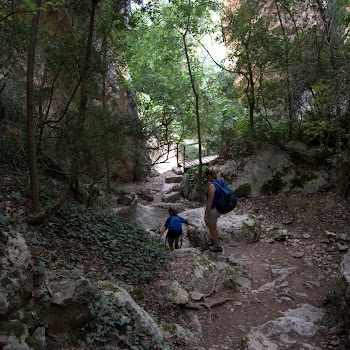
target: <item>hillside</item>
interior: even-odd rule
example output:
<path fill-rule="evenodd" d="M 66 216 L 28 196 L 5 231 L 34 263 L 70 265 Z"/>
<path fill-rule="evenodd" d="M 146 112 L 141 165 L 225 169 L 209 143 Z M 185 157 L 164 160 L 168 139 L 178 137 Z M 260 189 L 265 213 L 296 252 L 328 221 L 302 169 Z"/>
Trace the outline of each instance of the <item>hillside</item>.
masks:
<path fill-rule="evenodd" d="M 339 263 L 349 243 L 348 229 L 350 222 L 348 203 L 329 191 L 312 195 L 299 193 L 291 195 L 267 196 L 242 199 L 236 209 L 236 214 L 249 213 L 256 215 L 262 223 L 262 233 L 259 242 L 239 247 L 224 247 L 224 256 L 230 256 L 240 262 L 244 267 L 252 282 L 250 288 L 235 290 L 220 285 L 220 277 L 208 281 L 206 290 L 200 291 L 209 295 L 206 302 L 218 305 L 210 309 L 200 308 L 193 310 L 172 305 L 164 296 L 164 289 L 159 282 L 164 274 L 172 276 L 185 284 L 187 278 L 191 278 L 185 271 L 191 267 L 181 264 L 181 249 L 171 256 L 168 270 L 161 270 L 169 264 L 161 257 L 153 266 L 155 274 L 162 277 L 152 283 L 141 282 L 149 277 L 139 274 L 144 297 L 137 303 L 155 318 L 162 321 L 180 323 L 187 318 L 197 317 L 202 338 L 198 345 L 189 346 L 185 336 L 173 336 L 169 340 L 172 349 L 204 350 L 225 349 L 235 349 L 241 337 L 253 327 L 259 326 L 280 316 L 282 312 L 305 303 L 328 310 L 324 331 L 313 337 L 300 337 L 299 341 L 300 347 L 295 347 L 295 342 L 293 349 L 303 349 L 306 343 L 321 349 L 331 349 L 344 350 L 348 348 L 346 341 L 347 337 L 339 310 L 341 298 L 338 282 L 339 276 Z M 118 265 L 105 254 L 101 254 L 98 242 L 94 247 L 82 236 L 78 238 L 64 226 L 64 218 L 70 224 L 69 215 L 73 214 L 75 224 L 79 225 L 79 215 L 88 220 L 85 213 L 75 202 L 68 202 L 65 211 L 61 212 L 60 232 L 49 231 L 46 226 L 26 228 L 24 223 L 29 207 L 25 184 L 25 174 L 15 173 L 2 169 L 2 176 L 0 200 L 1 219 L 3 224 L 6 216 L 10 232 L 23 231 L 31 251 L 45 267 L 47 275 L 69 271 L 82 270 L 87 277 L 112 280 L 121 279 L 134 284 L 136 280 L 125 270 L 125 262 Z M 147 188 L 154 192 L 154 201 L 160 201 L 163 176 L 149 177 L 146 181 L 130 183 L 119 188 L 132 192 Z M 276 226 L 285 230 L 280 240 L 270 239 L 269 234 Z M 189 207 L 193 207 L 196 203 L 184 202 Z M 228 298 L 235 299 L 221 304 L 221 301 Z M 68 238 L 63 236 L 64 232 L 70 232 Z M 52 187 L 60 186 L 52 180 Z M 220 254 L 212 259 L 221 259 Z M 131 257 L 132 246 L 128 252 Z M 58 220 L 53 218 L 51 224 Z M 149 247 L 148 243 L 140 242 Z M 134 261 L 130 258 L 131 266 Z M 143 269 L 136 266 L 139 271 Z"/>

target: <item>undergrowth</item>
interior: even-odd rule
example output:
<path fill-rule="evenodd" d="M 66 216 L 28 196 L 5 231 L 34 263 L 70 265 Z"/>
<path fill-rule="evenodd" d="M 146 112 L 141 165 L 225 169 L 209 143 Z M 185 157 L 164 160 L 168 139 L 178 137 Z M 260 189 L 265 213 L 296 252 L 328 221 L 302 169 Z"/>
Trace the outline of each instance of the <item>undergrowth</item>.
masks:
<path fill-rule="evenodd" d="M 43 225 L 41 237 L 33 237 L 30 242 L 32 245 L 45 247 L 49 249 L 59 257 L 63 249 L 68 261 L 77 263 L 84 262 L 82 257 L 86 258 L 88 252 L 93 253 L 113 266 L 115 270 L 123 271 L 119 275 L 126 283 L 150 283 L 164 271 L 168 263 L 169 253 L 161 243 L 148 235 L 142 230 L 133 224 L 124 221 L 114 214 L 107 211 L 98 210 L 86 207 L 72 200 L 68 200 L 62 208 Z M 81 247 L 85 250 L 80 253 L 77 247 Z"/>

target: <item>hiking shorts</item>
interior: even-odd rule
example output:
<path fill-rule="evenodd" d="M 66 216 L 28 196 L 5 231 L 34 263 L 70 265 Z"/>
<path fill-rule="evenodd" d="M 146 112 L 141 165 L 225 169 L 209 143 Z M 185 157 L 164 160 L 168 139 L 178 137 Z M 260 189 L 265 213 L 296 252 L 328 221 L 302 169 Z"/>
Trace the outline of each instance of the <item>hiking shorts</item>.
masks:
<path fill-rule="evenodd" d="M 182 232 L 179 232 L 169 231 L 166 237 L 168 242 L 171 244 L 171 243 L 175 241 L 174 240 L 182 235 Z"/>
<path fill-rule="evenodd" d="M 217 220 L 221 215 L 221 213 L 215 208 L 211 208 L 208 213 L 206 221 L 210 224 L 214 224 L 218 221 Z"/>

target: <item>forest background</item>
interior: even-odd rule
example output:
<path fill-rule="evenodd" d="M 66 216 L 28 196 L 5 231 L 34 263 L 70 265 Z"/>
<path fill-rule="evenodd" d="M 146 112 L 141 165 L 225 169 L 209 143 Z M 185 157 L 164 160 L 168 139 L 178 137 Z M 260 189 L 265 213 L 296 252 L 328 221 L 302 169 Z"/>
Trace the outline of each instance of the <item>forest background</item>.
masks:
<path fill-rule="evenodd" d="M 335 169 L 338 180 L 345 179 L 341 192 L 348 195 L 350 106 L 349 85 L 349 14 L 347 2 L 323 1 L 226 1 L 190 0 L 133 2 L 108 0 L 43 2 L 1 0 L 0 17 L 0 39 L 2 43 L 0 85 L 1 162 L 26 168 L 29 172 L 32 212 L 31 223 L 40 222 L 61 207 L 72 187 L 76 190 L 81 182 L 88 183 L 91 190 L 96 183 L 103 184 L 110 191 L 111 182 L 118 166 L 117 159 L 146 144 L 153 157 L 153 165 L 170 150 L 190 142 L 197 142 L 200 160 L 203 152 L 221 152 L 234 141 L 259 140 L 282 145 L 287 141 L 298 140 L 317 148 L 329 166 Z M 63 173 L 67 178 L 66 186 L 55 201 L 44 204 L 40 198 L 41 184 L 37 169 L 44 168 Z M 225 55 L 219 58 L 212 46 L 215 41 L 225 48 Z M 132 161 L 139 167 L 138 151 L 132 153 Z M 148 169 L 135 173 L 133 179 L 139 179 Z M 199 178 L 203 177 L 200 163 Z"/>
<path fill-rule="evenodd" d="M 180 149 L 189 143 L 197 143 L 193 158 L 208 153 L 222 154 L 229 145 L 246 141 L 264 141 L 282 146 L 289 141 L 301 141 L 319 152 L 320 166 L 330 167 L 335 186 L 343 197 L 348 197 L 350 186 L 350 163 L 349 26 L 349 1 L 244 0 L 240 1 L 177 0 L 169 1 L 64 0 L 60 1 L 0 0 L 0 233 L 0 256 L 5 260 L 8 241 L 21 235 L 26 241 L 36 265 L 28 272 L 31 278 L 41 277 L 38 282 L 53 281 L 65 274 L 75 275 L 77 264 L 92 263 L 86 276 L 97 281 L 108 278 L 143 287 L 151 284 L 167 269 L 169 254 L 162 244 L 131 223 L 127 223 L 113 213 L 100 210 L 118 191 L 118 183 L 144 179 L 170 150 Z M 119 341 L 131 347 L 148 335 L 130 328 L 114 303 L 103 313 L 97 303 L 91 311 L 98 323 L 78 335 L 93 348 L 100 343 Z M 8 320 L 10 337 L 18 317 L 14 307 L 1 310 L 0 321 Z M 111 320 L 115 323 L 109 334 L 100 332 L 100 323 Z M 7 284 L 16 278 L 8 278 L 0 262 L 0 278 L 6 278 L 6 290 L 19 291 Z M 104 203 L 94 203 L 94 191 L 104 194 Z M 39 316 L 28 327 L 33 331 L 43 322 Z M 202 166 L 200 162 L 198 187 L 201 194 Z M 82 189 L 87 190 L 88 196 L 81 198 Z M 9 303 L 18 299 L 9 295 Z M 31 289 L 25 297 L 34 295 Z M 29 300 L 20 301 L 21 307 Z"/>

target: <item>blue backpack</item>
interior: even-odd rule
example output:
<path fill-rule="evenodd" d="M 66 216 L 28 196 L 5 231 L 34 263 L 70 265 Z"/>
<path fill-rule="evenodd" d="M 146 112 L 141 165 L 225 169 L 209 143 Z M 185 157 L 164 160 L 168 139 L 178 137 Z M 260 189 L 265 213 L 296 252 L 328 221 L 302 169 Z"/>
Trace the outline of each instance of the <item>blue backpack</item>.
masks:
<path fill-rule="evenodd" d="M 220 193 L 216 205 L 217 210 L 222 214 L 225 214 L 232 211 L 236 206 L 238 201 L 238 199 L 234 193 L 234 191 L 230 188 L 226 182 L 223 182 L 223 186 L 222 186 L 217 182 L 213 182 L 213 184 L 216 184 L 220 189 Z"/>

